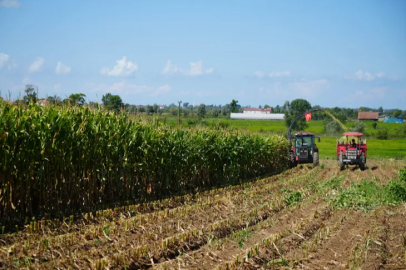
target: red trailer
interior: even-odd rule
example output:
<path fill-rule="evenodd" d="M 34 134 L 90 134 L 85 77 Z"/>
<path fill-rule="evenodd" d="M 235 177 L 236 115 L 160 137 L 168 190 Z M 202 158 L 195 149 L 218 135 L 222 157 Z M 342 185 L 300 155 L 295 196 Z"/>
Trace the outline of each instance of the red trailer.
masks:
<path fill-rule="evenodd" d="M 367 149 L 366 138 L 364 141 L 362 138 L 363 134 L 358 132 L 344 132 L 345 139 L 337 140 L 337 154 L 338 166 L 343 170 L 345 165 L 358 165 L 362 171 L 366 168 L 367 153 Z"/>

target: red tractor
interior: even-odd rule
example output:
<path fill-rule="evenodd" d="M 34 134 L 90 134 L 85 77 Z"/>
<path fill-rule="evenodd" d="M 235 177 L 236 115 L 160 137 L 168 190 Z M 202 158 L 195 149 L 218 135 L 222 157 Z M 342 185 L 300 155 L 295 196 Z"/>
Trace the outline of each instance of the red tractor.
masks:
<path fill-rule="evenodd" d="M 362 171 L 366 168 L 367 151 L 366 138 L 364 142 L 362 139 L 363 134 L 356 132 L 349 132 L 342 134 L 346 137 L 337 141 L 337 155 L 338 165 L 340 168 L 340 170 L 344 169 L 345 165 L 358 165 Z"/>

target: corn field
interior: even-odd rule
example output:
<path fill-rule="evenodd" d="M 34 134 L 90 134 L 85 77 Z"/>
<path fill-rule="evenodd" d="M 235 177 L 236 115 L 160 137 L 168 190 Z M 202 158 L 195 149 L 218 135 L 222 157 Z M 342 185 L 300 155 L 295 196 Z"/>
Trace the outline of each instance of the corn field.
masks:
<path fill-rule="evenodd" d="M 94 211 L 108 205 L 127 204 L 158 199 L 178 194 L 221 186 L 231 185 L 261 175 L 279 172 L 286 168 L 288 143 L 283 137 L 242 134 L 234 131 L 198 129 L 194 130 L 175 129 L 156 122 L 130 121 L 125 114 L 115 115 L 104 110 L 74 107 L 43 107 L 33 104 L 26 106 L 14 106 L 0 101 L 0 225 L 10 226 L 23 223 L 32 217 L 61 217 L 76 213 Z"/>

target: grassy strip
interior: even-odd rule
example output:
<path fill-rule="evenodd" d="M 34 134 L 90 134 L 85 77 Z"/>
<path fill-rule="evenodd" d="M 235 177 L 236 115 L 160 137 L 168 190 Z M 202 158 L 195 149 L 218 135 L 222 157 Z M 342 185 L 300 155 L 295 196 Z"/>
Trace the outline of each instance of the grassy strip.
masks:
<path fill-rule="evenodd" d="M 391 181 L 386 185 L 380 185 L 376 181 L 366 180 L 365 179 L 359 183 L 354 183 L 348 188 L 343 190 L 336 196 L 331 199 L 334 208 L 340 208 L 349 207 L 364 211 L 368 211 L 382 205 L 397 205 L 406 201 L 406 167 L 399 171 L 399 178 Z"/>

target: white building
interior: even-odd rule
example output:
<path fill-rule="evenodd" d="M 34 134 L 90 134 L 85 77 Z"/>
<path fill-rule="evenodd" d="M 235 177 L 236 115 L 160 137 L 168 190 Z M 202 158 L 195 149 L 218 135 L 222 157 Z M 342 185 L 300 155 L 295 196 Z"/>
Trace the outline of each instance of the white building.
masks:
<path fill-rule="evenodd" d="M 230 115 L 230 119 L 250 120 L 278 120 L 283 121 L 284 119 L 284 114 L 280 114 L 262 113 L 247 113 L 243 112 L 245 113 L 231 113 Z"/>

